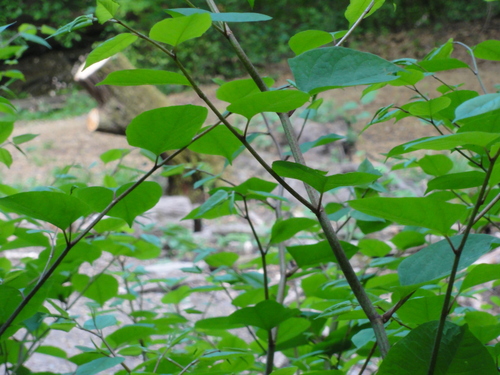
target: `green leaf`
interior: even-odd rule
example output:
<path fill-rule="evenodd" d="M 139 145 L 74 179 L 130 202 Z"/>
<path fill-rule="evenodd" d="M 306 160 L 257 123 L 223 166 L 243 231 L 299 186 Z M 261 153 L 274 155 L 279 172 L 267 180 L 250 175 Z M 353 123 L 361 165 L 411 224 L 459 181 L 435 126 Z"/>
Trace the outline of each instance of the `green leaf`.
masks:
<path fill-rule="evenodd" d="M 8 167 L 9 167 L 9 169 L 13 162 L 13 159 L 11 154 L 8 150 L 4 148 L 0 148 L 0 162 L 4 164 Z"/>
<path fill-rule="evenodd" d="M 239 150 L 242 144 L 230 130 L 224 125 L 218 125 L 207 134 L 193 142 L 188 148 L 192 151 L 199 153 L 213 155 L 219 155 L 225 157 L 231 163 L 234 159 L 233 155 Z M 200 131 L 203 131 L 207 128 L 205 128 Z"/>
<path fill-rule="evenodd" d="M 435 320 L 439 320 L 443 306 L 445 296 L 441 295 L 435 296 L 427 295 L 425 296 L 420 296 L 410 299 L 397 310 L 398 317 L 405 323 L 419 325 Z"/>
<path fill-rule="evenodd" d="M 345 17 L 349 22 L 350 27 L 361 17 L 366 10 L 370 4 L 372 0 L 350 0 L 350 3 L 345 13 Z M 362 18 L 366 18 L 372 14 L 384 4 L 385 0 L 375 0 L 374 4 L 370 11 Z"/>
<path fill-rule="evenodd" d="M 308 51 L 288 61 L 294 75 L 297 86 L 300 90 L 314 94 L 336 87 L 344 87 L 360 85 L 367 85 L 376 83 L 389 82 L 399 78 L 394 74 L 403 70 L 399 67 L 375 55 L 346 48 L 340 47 L 331 47 L 318 49 Z"/>
<path fill-rule="evenodd" d="M 482 185 L 486 176 L 485 172 L 475 171 L 464 172 L 451 174 L 447 174 L 442 176 L 439 176 L 429 181 L 427 187 L 426 194 L 434 190 L 445 190 L 449 189 L 456 190 L 477 187 Z"/>
<path fill-rule="evenodd" d="M 216 207 L 221 205 L 221 204 L 229 199 L 229 195 L 226 191 L 222 190 L 218 190 L 205 201 L 199 208 L 196 215 L 195 214 L 194 218 L 202 218 L 204 214 L 210 211 Z"/>
<path fill-rule="evenodd" d="M 467 323 L 468 327 L 471 332 L 481 343 L 486 344 L 497 338 L 500 334 L 500 325 L 496 317 L 486 312 L 480 311 L 468 311 L 465 315 L 465 322 Z"/>
<path fill-rule="evenodd" d="M 51 45 L 50 44 L 46 42 L 46 40 L 36 35 L 31 34 L 29 33 L 23 32 L 19 34 L 21 37 L 28 41 L 42 45 L 47 48 L 52 49 Z"/>
<path fill-rule="evenodd" d="M 442 58 L 440 59 L 426 60 L 418 62 L 418 65 L 426 71 L 429 72 L 438 72 L 442 71 L 449 70 L 464 68 L 469 68 L 469 66 L 464 62 L 460 60 L 452 58 Z"/>
<path fill-rule="evenodd" d="M 337 262 L 337 260 L 330 245 L 327 241 L 321 241 L 314 244 L 307 245 L 288 246 L 287 249 L 299 267 L 304 268 L 332 262 Z M 349 258 L 353 256 L 358 251 L 357 247 L 341 241 L 344 250 Z"/>
<path fill-rule="evenodd" d="M 44 354 L 58 358 L 62 358 L 66 359 L 67 357 L 67 353 L 62 349 L 57 347 L 51 346 L 41 346 L 36 349 L 36 353 Z"/>
<path fill-rule="evenodd" d="M 273 226 L 271 232 L 271 236 L 270 243 L 279 243 L 287 240 L 291 238 L 296 234 L 301 231 L 306 230 L 317 224 L 318 224 L 317 220 L 306 218 L 297 217 L 295 218 L 291 218 L 289 219 L 276 221 Z"/>
<path fill-rule="evenodd" d="M 62 193 L 47 191 L 35 191 L 33 192 L 28 192 L 11 195 L 0 199 L 0 207 L 1 207 L 32 218 L 48 222 L 63 230 L 65 230 L 75 221 L 79 218 L 88 215 L 91 211 L 90 207 L 79 199 L 75 197 Z"/>
<path fill-rule="evenodd" d="M 333 41 L 333 36 L 329 33 L 324 31 L 316 30 L 306 30 L 296 34 L 290 39 L 288 43 L 293 52 L 298 55 L 309 50 L 316 48 L 329 43 Z"/>
<path fill-rule="evenodd" d="M 8 286 L 4 285 L 0 285 L 0 294 L 3 298 L 0 298 L 0 323 L 4 323 L 10 316 L 15 310 L 21 302 L 22 302 L 23 298 L 20 292 L 15 288 Z"/>
<path fill-rule="evenodd" d="M 10 135 L 11 135 L 14 128 L 14 123 L 12 122 L 0 122 L 0 144 L 6 141 Z"/>
<path fill-rule="evenodd" d="M 337 134 L 332 133 L 321 137 L 314 141 L 306 142 L 300 144 L 300 148 L 303 153 L 307 152 L 308 151 L 313 148 L 328 144 L 336 141 L 345 138 L 345 136 L 341 136 Z"/>
<path fill-rule="evenodd" d="M 422 198 L 396 198 L 374 197 L 350 201 L 348 202 L 351 207 L 361 212 L 395 222 L 399 224 L 417 226 L 436 230 L 442 234 L 449 234 L 451 226 L 456 222 L 465 218 L 468 210 L 466 206 L 456 204 L 452 204 L 428 197 Z"/>
<path fill-rule="evenodd" d="M 291 375 L 295 374 L 298 369 L 298 367 L 294 367 L 288 367 L 282 368 L 274 371 L 269 375 Z"/>
<path fill-rule="evenodd" d="M 424 172 L 430 175 L 439 176 L 447 174 L 453 167 L 453 162 L 448 156 L 441 154 L 434 155 L 427 155 L 420 159 L 418 163 Z"/>
<path fill-rule="evenodd" d="M 138 36 L 128 33 L 122 33 L 104 42 L 99 45 L 88 55 L 84 69 L 97 62 L 101 61 L 114 55 L 121 51 L 137 40 Z"/>
<path fill-rule="evenodd" d="M 496 366 L 489 352 L 469 330 L 466 325 L 461 327 L 450 322 L 446 322 L 438 355 L 435 374 L 458 375 L 492 375 L 497 373 Z M 437 328 L 439 321 L 433 321 L 420 325 L 393 346 L 379 368 L 378 375 L 422 375 L 427 374 Z"/>
<path fill-rule="evenodd" d="M 500 279 L 500 264 L 480 264 L 475 266 L 468 273 L 463 281 L 459 290 L 463 291 L 474 286 L 485 283 L 491 281 Z"/>
<path fill-rule="evenodd" d="M 492 132 L 496 133 L 500 132 L 500 126 L 498 125 L 500 118 L 500 94 L 486 94 L 471 99 L 458 106 L 455 112 L 456 116 L 453 121 L 463 125 L 459 130 L 459 132 L 470 132 L 475 131 L 488 132 Z"/>
<path fill-rule="evenodd" d="M 15 24 L 17 22 L 12 22 L 12 23 L 5 25 L 0 26 L 0 33 L 1 33 L 9 27 Z"/>
<path fill-rule="evenodd" d="M 218 88 L 216 92 L 216 97 L 221 100 L 232 103 L 249 96 L 261 92 L 257 85 L 253 79 L 238 79 L 240 80 L 235 80 L 225 83 Z M 274 80 L 268 77 L 261 78 L 269 89 L 274 83 Z"/>
<path fill-rule="evenodd" d="M 441 240 L 404 259 L 400 264 L 398 268 L 398 274 L 402 286 L 419 284 L 446 277 L 450 274 L 454 261 L 455 255 L 447 240 Z M 468 238 L 461 255 L 459 266 L 459 271 L 472 264 L 483 255 L 489 252 L 493 245 L 498 245 L 500 240 L 492 236 L 481 234 L 471 234 Z M 464 235 L 458 235 L 450 238 L 451 242 L 456 249 L 460 244 Z"/>
<path fill-rule="evenodd" d="M 71 22 L 63 26 L 58 29 L 47 38 L 51 38 L 60 35 L 64 34 L 69 33 L 76 30 L 92 25 L 93 23 L 94 18 L 92 14 L 88 14 L 90 15 L 86 15 L 80 16 L 76 18 Z"/>
<path fill-rule="evenodd" d="M 24 135 L 14 136 L 12 140 L 14 144 L 18 145 L 23 143 L 28 142 L 37 137 L 38 137 L 39 134 L 22 134 Z"/>
<path fill-rule="evenodd" d="M 228 200 L 216 206 L 202 215 L 199 215 L 200 207 L 196 208 L 183 218 L 182 220 L 194 219 L 197 218 L 212 219 L 235 214 L 234 205 L 229 198 Z"/>
<path fill-rule="evenodd" d="M 266 15 L 257 13 L 247 13 L 227 12 L 213 13 L 203 9 L 195 8 L 176 8 L 165 11 L 173 16 L 176 14 L 181 14 L 185 16 L 189 16 L 193 14 L 209 14 L 213 22 L 258 22 L 271 20 L 273 18 Z M 253 3 L 251 5 L 253 8 Z"/>
<path fill-rule="evenodd" d="M 232 313 L 228 318 L 229 323 L 237 324 L 241 324 L 258 327 L 268 331 L 275 327 L 276 327 L 286 320 L 299 314 L 299 310 L 286 308 L 278 302 L 271 300 L 265 300 L 252 307 L 246 307 Z"/>
<path fill-rule="evenodd" d="M 99 23 L 103 24 L 104 23 L 110 19 L 115 17 L 116 12 L 119 6 L 119 4 L 112 0 L 97 0 L 97 4 L 95 12 L 96 17 L 98 18 Z"/>
<path fill-rule="evenodd" d="M 446 97 L 440 97 L 430 100 L 417 102 L 412 104 L 408 109 L 408 110 L 412 115 L 422 117 L 428 117 L 432 118 L 438 112 L 448 107 L 451 103 L 451 99 Z"/>
<path fill-rule="evenodd" d="M 171 45 L 175 47 L 188 40 L 200 37 L 209 29 L 212 24 L 212 22 L 209 14 L 194 14 L 189 16 L 166 19 L 155 24 L 152 28 L 149 35 L 151 39 Z"/>
<path fill-rule="evenodd" d="M 187 146 L 202 126 L 208 114 L 207 108 L 193 105 L 182 105 L 180 106 L 175 106 L 159 108 L 144 112 L 133 119 L 126 129 L 127 140 L 130 145 L 148 150 L 158 155 L 166 151 L 178 149 Z"/>
<path fill-rule="evenodd" d="M 171 291 L 164 295 L 161 300 L 163 304 L 179 304 L 182 300 L 186 298 L 193 292 L 192 288 L 186 285 L 183 285 L 178 288 Z"/>
<path fill-rule="evenodd" d="M 126 155 L 131 151 L 128 149 L 111 149 L 101 154 L 100 157 L 101 161 L 106 164 L 113 161 L 118 160 Z"/>
<path fill-rule="evenodd" d="M 116 348 L 124 344 L 137 342 L 138 340 L 145 339 L 152 335 L 157 333 L 157 329 L 151 324 L 138 323 L 124 326 L 120 328 L 106 337 L 106 341 L 113 347 Z"/>
<path fill-rule="evenodd" d="M 118 321 L 114 315 L 99 315 L 90 320 L 85 321 L 83 327 L 86 329 L 91 330 L 98 329 L 96 330 L 101 330 L 105 328 L 113 326 L 118 325 Z"/>
<path fill-rule="evenodd" d="M 480 43 L 473 48 L 474 54 L 476 58 L 495 61 L 500 61 L 500 40 L 488 40 Z"/>
<path fill-rule="evenodd" d="M 398 249 L 405 250 L 412 247 L 420 246 L 425 244 L 425 235 L 419 232 L 411 230 L 406 230 L 399 233 L 392 238 L 391 241 Z"/>
<path fill-rule="evenodd" d="M 131 192 L 123 199 L 116 204 L 108 213 L 109 216 L 121 218 L 126 221 L 129 226 L 132 226 L 134 219 L 139 215 L 154 207 L 158 202 L 164 192 L 158 183 L 150 181 L 143 182 Z M 117 196 L 121 194 L 132 186 L 135 183 L 130 183 L 121 186 L 116 193 Z"/>
<path fill-rule="evenodd" d="M 307 102 L 310 97 L 307 93 L 293 90 L 277 91 L 271 91 L 261 92 L 247 96 L 234 102 L 230 106 L 226 107 L 228 111 L 242 115 L 248 119 L 250 119 L 257 114 L 264 112 L 274 112 L 281 113 L 290 111 L 298 108 Z"/>
<path fill-rule="evenodd" d="M 99 358 L 92 361 L 84 364 L 78 367 L 74 375 L 92 375 L 97 374 L 103 371 L 113 367 L 123 362 L 124 362 L 125 358 L 121 357 L 106 357 L 102 358 Z"/>
<path fill-rule="evenodd" d="M 374 239 L 361 239 L 358 244 L 358 246 L 363 254 L 370 257 L 384 257 L 392 250 L 390 246 L 384 242 L 380 240 Z"/>
<path fill-rule="evenodd" d="M 102 85 L 128 86 L 147 85 L 172 85 L 176 84 L 180 85 L 191 86 L 188 80 L 182 75 L 178 73 L 163 70 L 145 69 L 133 69 L 129 70 L 123 70 L 112 72 L 102 81 L 97 84 L 97 86 Z"/>
<path fill-rule="evenodd" d="M 235 253 L 229 252 L 220 252 L 213 254 L 209 255 L 204 259 L 207 264 L 212 267 L 219 267 L 223 266 L 230 267 L 239 259 L 239 255 Z"/>
<path fill-rule="evenodd" d="M 101 274 L 90 279 L 87 275 L 78 274 L 73 276 L 72 283 L 75 289 L 83 293 L 84 296 L 93 300 L 100 304 L 102 306 L 105 302 L 118 295 L 118 281 L 112 276 L 108 274 Z"/>
<path fill-rule="evenodd" d="M 229 320 L 229 317 L 218 317 L 214 318 L 209 318 L 198 320 L 195 324 L 196 329 L 219 330 L 226 330 L 245 327 L 246 323 L 233 322 Z"/>

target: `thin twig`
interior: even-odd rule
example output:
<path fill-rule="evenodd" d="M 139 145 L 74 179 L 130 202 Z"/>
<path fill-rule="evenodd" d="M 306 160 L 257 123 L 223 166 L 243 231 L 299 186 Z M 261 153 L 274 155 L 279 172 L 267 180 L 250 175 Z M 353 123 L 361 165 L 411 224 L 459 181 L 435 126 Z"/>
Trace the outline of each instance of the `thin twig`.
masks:
<path fill-rule="evenodd" d="M 351 34 L 357 27 L 363 19 L 370 11 L 374 5 L 376 0 L 372 0 L 368 6 L 358 19 L 351 27 L 348 31 L 335 46 L 340 46 Z"/>

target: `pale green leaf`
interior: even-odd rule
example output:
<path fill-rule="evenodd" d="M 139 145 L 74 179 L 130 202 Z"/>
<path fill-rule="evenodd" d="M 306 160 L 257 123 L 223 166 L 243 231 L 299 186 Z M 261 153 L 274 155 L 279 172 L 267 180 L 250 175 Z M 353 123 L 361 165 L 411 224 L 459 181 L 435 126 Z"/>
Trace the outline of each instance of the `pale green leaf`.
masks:
<path fill-rule="evenodd" d="M 109 19 L 114 18 L 119 5 L 118 3 L 112 0 L 97 0 L 97 4 L 95 12 L 95 14 L 100 24 L 101 23 L 102 24 L 109 20 Z"/>
<path fill-rule="evenodd" d="M 172 85 L 176 84 L 188 86 L 191 85 L 187 79 L 182 75 L 178 73 L 168 71 L 149 69 L 134 69 L 130 70 L 123 70 L 112 72 L 102 81 L 97 84 L 97 86 L 102 85 L 128 86 L 147 85 Z"/>
<path fill-rule="evenodd" d="M 329 33 L 324 31 L 316 30 L 306 30 L 296 34 L 290 39 L 288 43 L 293 52 L 298 55 L 309 50 L 316 48 L 329 43 L 333 41 L 333 36 Z"/>
<path fill-rule="evenodd" d="M 209 14 L 203 13 L 205 14 L 193 14 L 189 16 L 166 19 L 155 24 L 152 28 L 149 35 L 151 39 L 171 45 L 175 47 L 188 40 L 200 37 L 209 29 L 212 24 L 212 22 Z"/>
<path fill-rule="evenodd" d="M 84 69 L 95 63 L 99 62 L 116 54 L 124 49 L 137 40 L 138 36 L 128 33 L 122 33 L 104 42 L 99 45 L 88 55 Z"/>

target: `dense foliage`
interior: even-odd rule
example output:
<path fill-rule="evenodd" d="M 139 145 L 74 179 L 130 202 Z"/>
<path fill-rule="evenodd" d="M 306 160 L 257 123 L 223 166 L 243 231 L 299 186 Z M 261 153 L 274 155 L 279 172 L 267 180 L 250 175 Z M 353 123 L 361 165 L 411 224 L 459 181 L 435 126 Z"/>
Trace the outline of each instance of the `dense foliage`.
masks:
<path fill-rule="evenodd" d="M 367 370 L 380 375 L 461 374 L 497 374 L 500 349 L 499 296 L 493 296 L 483 304 L 472 304 L 482 286 L 500 281 L 499 264 L 473 264 L 500 244 L 498 237 L 485 233 L 496 227 L 500 210 L 500 131 L 498 124 L 500 93 L 488 93 L 475 64 L 478 59 L 500 61 L 500 41 L 490 40 L 471 47 L 450 40 L 420 60 L 407 58 L 389 62 L 375 55 L 340 46 L 361 21 L 377 10 L 383 1 L 351 0 L 345 14 L 350 30 L 319 31 L 308 30 L 295 34 L 287 43 L 295 56 L 287 61 L 295 79 L 278 88 L 270 77 L 261 77 L 229 26 L 244 22 L 257 29 L 270 18 L 264 14 L 220 12 L 213 0 L 205 8 L 169 9 L 167 17 L 151 26 L 148 34 L 139 34 L 120 18 L 120 5 L 112 0 L 97 0 L 95 15 L 83 16 L 58 30 L 53 37 L 96 22 L 115 24 L 122 31 L 95 48 L 87 58 L 86 66 L 102 61 L 137 43 L 149 43 L 171 60 L 177 71 L 142 69 L 115 71 L 99 84 L 123 86 L 170 84 L 186 86 L 203 101 L 203 105 L 188 104 L 152 109 L 136 116 L 126 129 L 129 146 L 139 148 L 150 167 L 131 182 L 119 183 L 114 176 L 117 169 L 124 168 L 129 149 L 113 149 L 99 156 L 103 163 L 119 163 L 97 186 L 88 184 L 71 174 L 71 165 L 54 184 L 23 192 L 0 184 L 0 250 L 35 248 L 39 256 L 24 258 L 15 265 L 5 257 L 0 257 L 0 363 L 7 374 L 31 374 L 26 362 L 36 352 L 73 363 L 76 375 L 91 375 L 106 371 L 118 374 L 361 374 Z M 389 103 L 377 112 L 366 127 L 409 117 L 427 126 L 430 135 L 387 150 L 387 158 L 396 161 L 393 170 L 417 169 L 429 177 L 425 196 L 410 196 L 396 187 L 366 158 L 354 172 L 333 174 L 306 166 L 303 154 L 324 145 L 341 141 L 343 137 L 332 133 L 308 143 L 299 139 L 322 104 L 322 92 L 352 86 L 364 86 L 363 97 L 388 85 L 407 87 L 415 96 L 402 106 Z M 185 275 L 203 275 L 204 285 L 189 286 L 189 278 L 150 277 L 143 267 L 129 261 L 158 259 L 164 237 L 157 233 L 136 233 L 131 228 L 138 217 L 157 204 L 163 189 L 150 176 L 192 173 L 194 169 L 208 177 L 198 182 L 211 188 L 208 199 L 184 218 L 210 220 L 233 215 L 247 221 L 257 256 L 243 262 L 237 252 L 206 247 L 181 237 L 182 230 L 162 229 L 191 255 L 193 266 L 184 268 Z M 203 40 L 209 30 L 220 33 L 251 78 L 220 82 L 216 97 L 225 105 L 216 105 L 207 97 L 194 74 L 183 65 L 183 46 Z M 238 183 L 194 165 L 171 165 L 176 155 L 186 150 L 225 158 L 227 169 L 245 150 L 260 164 L 264 178 L 253 177 Z M 12 146 L 17 150 L 36 135 L 11 136 L 17 112 L 8 99 L 0 97 L 0 162 L 10 167 Z M 80 354 L 69 356 L 66 348 L 43 345 L 44 339 L 50 332 L 76 330 L 93 335 L 87 344 L 74 343 Z M 234 312 L 206 317 L 208 306 L 193 306 L 197 296 L 225 292 L 231 299 Z M 478 77 L 481 92 L 441 79 L 440 72 L 466 68 Z M 270 211 L 274 219 L 263 233 L 257 231 L 251 211 L 256 206 Z M 267 136 L 275 146 L 273 160 L 265 160 L 256 140 Z M 88 315 L 84 320 L 67 312 L 82 298 L 87 298 Z M 44 44 L 32 27 L 23 26 L 15 32 L 18 37 Z M 268 116 L 274 116 L 285 135 L 289 153 L 281 147 Z M 456 45 L 470 50 L 472 66 L 451 56 Z M 2 60 L 14 58 L 23 51 L 6 43 L 0 46 Z M 162 294 L 161 301 L 148 301 L 144 294 L 146 286 L 157 286 Z M 422 80 L 439 80 L 437 91 L 427 94 L 419 90 Z M 290 116 L 301 116 L 303 129 L 293 129 Z M 255 126 L 261 116 L 268 127 L 264 133 Z M 398 230 L 386 239 L 380 234 L 388 227 Z M 9 70 L 6 77 L 22 79 L 21 73 Z M 304 183 L 304 191 L 294 186 L 292 179 Z M 209 110 L 217 121 L 207 122 Z M 278 365 L 277 352 L 284 358 Z"/>

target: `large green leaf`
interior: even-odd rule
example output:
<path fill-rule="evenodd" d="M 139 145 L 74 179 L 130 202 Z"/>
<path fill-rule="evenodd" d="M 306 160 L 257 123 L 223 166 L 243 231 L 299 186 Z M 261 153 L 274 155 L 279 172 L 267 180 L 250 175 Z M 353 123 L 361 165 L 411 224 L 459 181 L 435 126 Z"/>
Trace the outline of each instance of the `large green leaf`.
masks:
<path fill-rule="evenodd" d="M 281 323 L 290 318 L 299 314 L 299 310 L 287 308 L 275 301 L 271 300 L 265 300 L 252 307 L 246 307 L 232 313 L 228 318 L 229 323 L 236 324 L 245 324 L 245 325 L 258 327 L 268 331 L 277 326 Z"/>
<path fill-rule="evenodd" d="M 209 14 L 194 14 L 189 16 L 166 19 L 155 24 L 152 28 L 149 35 L 151 39 L 171 45 L 175 47 L 188 40 L 200 37 L 210 28 L 212 22 Z"/>
<path fill-rule="evenodd" d="M 473 50 L 475 57 L 487 60 L 500 61 L 500 40 L 488 40 L 482 42 L 475 46 Z"/>
<path fill-rule="evenodd" d="M 398 268 L 398 273 L 401 285 L 405 286 L 428 282 L 434 280 L 448 276 L 451 272 L 455 256 L 447 240 L 441 240 L 404 259 L 400 264 Z M 473 263 L 483 255 L 489 252 L 492 246 L 500 244 L 500 240 L 492 236 L 481 234 L 471 234 L 468 238 L 461 255 L 459 266 L 459 271 Z M 460 244 L 464 235 L 458 235 L 450 238 L 452 244 L 456 249 Z"/>
<path fill-rule="evenodd" d="M 446 322 L 439 352 L 435 374 L 458 375 L 491 375 L 498 373 L 493 359 L 486 348 L 469 330 L 466 326 L 459 326 L 450 322 Z M 438 323 L 436 320 L 421 325 L 413 330 L 390 350 L 380 367 L 377 375 L 427 375 Z"/>
<path fill-rule="evenodd" d="M 97 46 L 88 56 L 86 60 L 85 68 L 86 68 L 95 63 L 103 60 L 116 54 L 124 49 L 137 40 L 138 36 L 128 33 L 121 33 Z"/>
<path fill-rule="evenodd" d="M 78 198 L 88 205 L 94 212 L 99 212 L 103 210 L 110 204 L 112 200 L 114 195 L 112 190 L 104 187 L 96 186 L 82 188 L 74 190 L 74 196 Z"/>
<path fill-rule="evenodd" d="M 128 86 L 147 85 L 172 85 L 176 84 L 189 86 L 191 85 L 187 79 L 182 75 L 178 73 L 163 70 L 145 69 L 133 69 L 129 70 L 123 70 L 112 72 L 102 81 L 97 84 L 97 86 L 102 85 Z"/>
<path fill-rule="evenodd" d="M 303 91 L 313 94 L 333 88 L 388 82 L 400 78 L 394 74 L 403 70 L 399 67 L 375 55 L 346 48 L 340 47 L 331 47 L 318 49 L 308 51 L 294 58 L 288 60 L 295 78 L 298 88 Z"/>
<path fill-rule="evenodd" d="M 419 325 L 434 320 L 439 320 L 443 306 L 445 296 L 444 295 L 428 295 L 415 297 L 410 299 L 398 309 L 397 315 L 405 324 Z"/>
<path fill-rule="evenodd" d="M 234 155 L 240 148 L 242 144 L 230 130 L 224 125 L 217 126 L 207 134 L 193 142 L 188 148 L 195 152 L 212 155 L 219 155 L 225 157 L 231 162 L 234 160 Z M 206 129 L 202 129 L 203 132 Z"/>
<path fill-rule="evenodd" d="M 383 218 L 404 225 L 410 225 L 433 229 L 442 234 L 448 234 L 452 225 L 458 221 L 464 219 L 467 212 L 467 207 L 456 204 L 452 204 L 428 197 L 422 198 L 396 198 L 375 197 L 349 201 L 349 205 L 353 208 L 364 213 L 377 217 Z"/>
<path fill-rule="evenodd" d="M 471 188 L 481 186 L 483 183 L 486 175 L 484 172 L 476 171 L 468 171 L 464 172 L 442 175 L 444 176 L 439 176 L 429 181 L 427 189 L 426 194 L 431 191 L 436 190 L 443 190 L 452 189 L 454 190 Z"/>
<path fill-rule="evenodd" d="M 243 98 L 260 92 L 259 88 L 253 79 L 238 79 L 225 83 L 218 88 L 216 92 L 216 97 L 220 100 L 227 101 L 225 102 L 233 103 Z M 274 84 L 274 80 L 268 77 L 264 77 L 263 80 L 266 85 L 270 87 Z"/>
<path fill-rule="evenodd" d="M 469 271 L 462 283 L 460 289 L 462 291 L 474 286 L 485 283 L 491 281 L 500 279 L 500 264 L 479 264 Z"/>
<path fill-rule="evenodd" d="M 75 197 L 62 193 L 47 191 L 35 191 L 33 192 L 27 192 L 11 195 L 0 199 L 0 206 L 8 210 L 36 219 L 48 222 L 63 230 L 67 229 L 71 224 L 81 217 L 88 215 L 91 211 L 90 207 L 79 199 Z"/>
<path fill-rule="evenodd" d="M 318 224 L 317 220 L 312 219 L 303 217 L 298 217 L 285 220 L 276 221 L 272 228 L 271 232 L 271 236 L 270 243 L 277 243 L 282 242 L 291 238 L 296 234 L 301 231 L 306 230 L 315 225 Z"/>
<path fill-rule="evenodd" d="M 154 207 L 157 203 L 162 195 L 163 191 L 161 187 L 158 183 L 150 181 L 145 181 L 138 186 L 123 199 L 116 204 L 108 213 L 109 216 L 121 218 L 127 222 L 131 226 L 132 226 L 134 219 L 139 215 Z M 129 183 L 124 185 L 123 185 L 117 190 L 116 195 L 120 195 L 133 185 L 133 183 Z"/>
<path fill-rule="evenodd" d="M 190 105 L 183 105 L 179 106 L 175 106 L 159 108 L 144 112 L 133 119 L 126 131 L 127 140 L 130 145 L 148 150 L 158 155 L 166 151 L 178 149 L 188 145 L 199 130 L 206 118 L 208 112 L 205 107 Z"/>
<path fill-rule="evenodd" d="M 366 10 L 370 4 L 372 0 L 350 0 L 350 3 L 345 13 L 345 18 L 349 21 L 349 25 L 352 26 L 363 14 Z M 370 16 L 372 14 L 384 4 L 385 0 L 375 0 L 373 5 L 371 9 L 363 18 Z"/>
<path fill-rule="evenodd" d="M 457 107 L 455 112 L 456 116 L 454 121 L 462 125 L 458 132 L 469 132 L 473 131 L 490 132 L 500 133 L 500 93 L 483 95 L 473 98 L 463 103 Z"/>
<path fill-rule="evenodd" d="M 264 112 L 287 112 L 298 108 L 307 102 L 310 97 L 307 93 L 299 91 L 289 90 L 280 90 L 278 91 L 271 91 L 261 92 L 244 97 L 232 103 L 227 109 L 228 111 L 242 115 L 248 119 L 250 119 L 257 114 Z"/>
<path fill-rule="evenodd" d="M 306 30 L 296 34 L 290 39 L 288 43 L 293 52 L 297 55 L 307 51 L 321 46 L 329 43 L 333 41 L 333 36 L 329 33 L 324 31 L 316 30 Z"/>
<path fill-rule="evenodd" d="M 353 186 L 358 186 L 373 182 L 381 176 L 362 172 L 354 172 L 325 176 L 327 172 L 310 168 L 299 163 L 283 161 L 275 161 L 272 166 L 273 170 L 282 177 L 297 179 L 306 183 L 321 193 L 340 187 Z"/>

